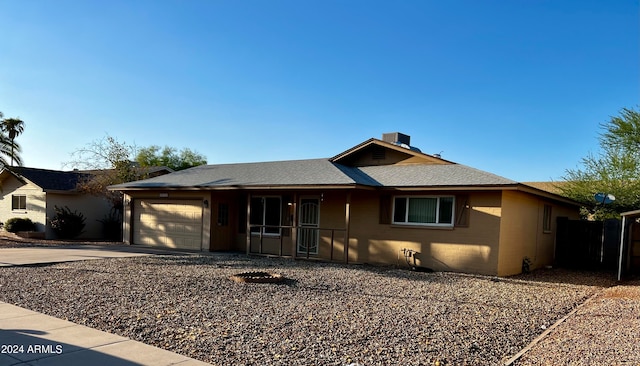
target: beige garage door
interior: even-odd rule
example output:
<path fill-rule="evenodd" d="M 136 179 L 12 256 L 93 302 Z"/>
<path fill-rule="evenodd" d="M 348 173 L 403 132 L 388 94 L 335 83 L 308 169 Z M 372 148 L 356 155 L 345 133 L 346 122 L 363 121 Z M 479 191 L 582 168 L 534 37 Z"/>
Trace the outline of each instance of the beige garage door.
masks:
<path fill-rule="evenodd" d="M 202 220 L 202 201 L 198 200 L 135 200 L 133 217 L 133 243 L 193 250 L 201 250 Z"/>

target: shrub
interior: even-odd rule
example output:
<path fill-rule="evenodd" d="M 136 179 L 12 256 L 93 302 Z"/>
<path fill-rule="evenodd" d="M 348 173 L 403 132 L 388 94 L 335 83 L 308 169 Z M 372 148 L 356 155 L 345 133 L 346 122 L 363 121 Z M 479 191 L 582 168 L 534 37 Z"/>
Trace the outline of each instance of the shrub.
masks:
<path fill-rule="evenodd" d="M 28 218 L 21 218 L 15 217 L 7 220 L 7 221 L 4 225 L 5 230 L 9 232 L 15 233 L 21 231 L 35 231 L 36 226 L 34 222 L 33 222 Z"/>
<path fill-rule="evenodd" d="M 71 239 L 76 237 L 83 232 L 85 225 L 85 218 L 82 214 L 75 211 L 72 212 L 68 207 L 62 207 L 54 206 L 55 215 L 51 221 L 51 227 L 60 239 Z"/>
<path fill-rule="evenodd" d="M 98 221 L 103 224 L 103 235 L 105 239 L 113 241 L 121 241 L 121 229 L 122 225 L 121 223 L 120 216 L 116 212 L 112 212 L 108 215 L 105 215 L 104 219 Z"/>

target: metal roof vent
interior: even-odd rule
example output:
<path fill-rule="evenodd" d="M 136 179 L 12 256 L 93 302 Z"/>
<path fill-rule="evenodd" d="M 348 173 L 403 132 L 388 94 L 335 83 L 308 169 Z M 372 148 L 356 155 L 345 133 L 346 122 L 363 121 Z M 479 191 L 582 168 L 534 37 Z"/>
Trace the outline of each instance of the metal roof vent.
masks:
<path fill-rule="evenodd" d="M 410 136 L 402 133 L 396 132 L 391 133 L 383 133 L 382 138 L 383 141 L 391 143 L 416 152 L 421 152 L 421 150 L 416 147 L 410 146 Z"/>
<path fill-rule="evenodd" d="M 410 146 L 410 136 L 408 135 L 397 132 L 392 132 L 394 133 L 383 133 L 382 138 L 383 141 L 392 143 L 398 145 L 405 145 Z"/>

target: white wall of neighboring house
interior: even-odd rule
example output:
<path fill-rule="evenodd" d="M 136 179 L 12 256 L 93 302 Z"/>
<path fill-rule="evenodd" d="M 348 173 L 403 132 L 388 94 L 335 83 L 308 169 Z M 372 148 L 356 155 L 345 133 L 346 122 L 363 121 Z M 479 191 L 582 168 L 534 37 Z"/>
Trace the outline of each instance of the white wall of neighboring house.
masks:
<path fill-rule="evenodd" d="M 0 221 L 5 224 L 8 219 L 15 217 L 31 219 L 36 225 L 36 231 L 45 232 L 46 222 L 46 195 L 40 187 L 28 182 L 26 184 L 11 176 L 2 183 L 2 191 L 0 197 Z M 15 195 L 26 195 L 26 210 L 12 210 L 12 197 Z"/>
<path fill-rule="evenodd" d="M 28 181 L 22 182 L 12 175 L 2 182 L 2 190 L 0 194 L 0 222 L 4 223 L 11 218 L 15 217 L 31 219 L 36 225 L 36 231 L 45 233 L 45 238 L 50 239 L 56 238 L 56 233 L 50 228 L 50 220 L 55 217 L 55 206 L 62 207 L 68 207 L 72 211 L 77 211 L 85 217 L 85 230 L 78 238 L 85 239 L 98 239 L 103 238 L 103 224 L 98 220 L 103 220 L 110 212 L 111 204 L 104 198 L 84 194 L 45 192 L 38 186 Z M 12 210 L 12 197 L 16 195 L 24 195 L 26 199 L 26 210 Z"/>
<path fill-rule="evenodd" d="M 103 238 L 103 224 L 97 220 L 102 220 L 110 213 L 111 205 L 105 198 L 88 195 L 70 194 L 64 194 L 48 193 L 47 198 L 46 217 L 49 222 L 55 215 L 55 206 L 62 207 L 68 207 L 72 212 L 76 211 L 85 217 L 85 225 L 84 232 L 77 238 L 94 239 Z M 51 228 L 47 227 L 46 238 L 54 238 L 55 234 Z"/>

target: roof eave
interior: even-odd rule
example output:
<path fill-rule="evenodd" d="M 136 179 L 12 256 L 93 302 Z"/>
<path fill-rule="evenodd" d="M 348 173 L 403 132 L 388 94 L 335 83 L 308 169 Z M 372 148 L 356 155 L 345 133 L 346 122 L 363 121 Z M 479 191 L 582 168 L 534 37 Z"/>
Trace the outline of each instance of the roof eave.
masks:
<path fill-rule="evenodd" d="M 434 191 L 467 191 L 471 190 L 476 191 L 499 191 L 507 189 L 513 189 L 513 185 L 509 184 L 509 185 L 482 184 L 480 185 L 441 185 L 419 186 L 385 186 L 381 189 L 391 190 L 412 191 L 423 191 L 427 190 Z"/>
<path fill-rule="evenodd" d="M 529 185 L 518 183 L 515 188 L 517 190 L 540 196 L 571 205 L 578 207 L 582 206 L 580 203 L 569 198 L 550 192 L 529 186 Z"/>
<path fill-rule="evenodd" d="M 375 187 L 357 184 L 327 184 L 305 185 L 241 185 L 219 186 L 156 186 L 134 187 L 108 187 L 109 190 L 114 191 L 120 191 L 125 192 L 130 191 L 169 190 L 173 191 L 180 190 L 192 191 L 227 190 L 303 190 L 326 189 L 374 189 Z"/>

